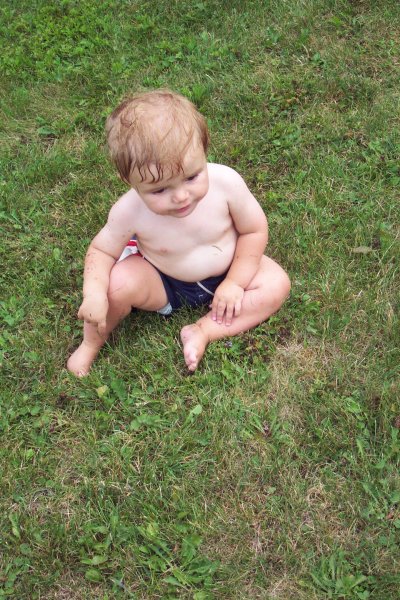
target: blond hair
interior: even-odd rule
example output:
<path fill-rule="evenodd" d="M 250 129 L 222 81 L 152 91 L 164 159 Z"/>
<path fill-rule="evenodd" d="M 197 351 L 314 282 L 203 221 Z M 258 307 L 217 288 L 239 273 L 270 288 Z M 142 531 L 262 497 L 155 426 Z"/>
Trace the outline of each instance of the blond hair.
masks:
<path fill-rule="evenodd" d="M 182 171 L 182 163 L 186 152 L 192 144 L 199 143 L 206 154 L 209 141 L 208 129 L 205 119 L 188 99 L 181 95 L 166 89 L 161 89 L 134 95 L 128 98 L 119 105 L 108 118 L 106 124 L 107 139 L 111 157 L 122 179 L 129 184 L 134 171 L 138 172 L 142 181 L 150 174 L 155 182 L 160 180 L 165 172 L 172 174 Z"/>

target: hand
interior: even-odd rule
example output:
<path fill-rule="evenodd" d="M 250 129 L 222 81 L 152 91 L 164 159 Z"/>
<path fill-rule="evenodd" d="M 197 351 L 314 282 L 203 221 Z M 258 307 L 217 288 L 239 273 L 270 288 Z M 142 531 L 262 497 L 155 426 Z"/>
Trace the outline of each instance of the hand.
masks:
<path fill-rule="evenodd" d="M 109 305 L 107 295 L 96 295 L 92 296 L 86 296 L 81 305 L 78 312 L 78 318 L 96 326 L 100 335 L 104 335 L 106 328 L 106 319 Z"/>
<path fill-rule="evenodd" d="M 211 305 L 212 319 L 221 325 L 225 314 L 225 325 L 228 326 L 231 324 L 233 316 L 238 317 L 240 314 L 244 293 L 244 289 L 234 282 L 226 278 L 218 287 L 215 292 L 213 301 Z"/>

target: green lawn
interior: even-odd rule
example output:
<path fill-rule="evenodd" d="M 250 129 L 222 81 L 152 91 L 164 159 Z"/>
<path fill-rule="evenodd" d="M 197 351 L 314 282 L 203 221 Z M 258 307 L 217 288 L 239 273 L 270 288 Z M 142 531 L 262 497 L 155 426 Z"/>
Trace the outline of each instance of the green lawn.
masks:
<path fill-rule="evenodd" d="M 398 297 L 399 293 L 400 7 L 397 0 L 159 0 L 30 0 L 4 0 L 0 9 L 0 175 L 2 248 L 0 362 L 0 597 L 31 600 L 132 599 L 393 600 L 400 599 L 400 442 Z M 102 225 L 112 204 L 125 189 L 107 159 L 103 129 L 106 116 L 129 91 L 167 86 L 188 95 L 208 118 L 212 139 L 209 159 L 238 169 L 264 208 L 271 226 L 268 253 L 288 270 L 293 284 L 291 298 L 274 318 L 240 337 L 212 344 L 197 374 L 187 377 L 178 340 L 179 329 L 195 317 L 185 311 L 166 321 L 157 315 L 135 314 L 120 327 L 86 379 L 75 380 L 63 367 L 70 352 L 80 342 L 81 324 L 75 320 L 81 297 L 83 259 L 88 243 Z"/>

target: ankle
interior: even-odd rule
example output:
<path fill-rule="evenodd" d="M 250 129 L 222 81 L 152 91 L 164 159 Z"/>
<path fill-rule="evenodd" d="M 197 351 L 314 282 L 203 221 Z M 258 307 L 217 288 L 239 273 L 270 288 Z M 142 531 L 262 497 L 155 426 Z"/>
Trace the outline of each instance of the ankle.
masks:
<path fill-rule="evenodd" d="M 102 347 L 106 341 L 106 339 L 93 340 L 89 340 L 83 339 L 81 345 L 84 349 L 85 348 L 90 351 L 96 351 L 98 352 Z"/>
<path fill-rule="evenodd" d="M 212 340 L 210 335 L 207 329 L 207 323 L 204 323 L 203 318 L 193 324 L 200 332 L 205 341 L 206 345 L 208 345 Z"/>

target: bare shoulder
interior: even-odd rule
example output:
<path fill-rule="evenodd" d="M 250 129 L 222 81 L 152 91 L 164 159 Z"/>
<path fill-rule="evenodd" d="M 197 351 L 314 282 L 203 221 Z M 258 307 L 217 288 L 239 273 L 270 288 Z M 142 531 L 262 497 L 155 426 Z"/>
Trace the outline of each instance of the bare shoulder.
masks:
<path fill-rule="evenodd" d="M 234 188 L 238 185 L 245 186 L 247 187 L 243 179 L 239 173 L 232 168 L 225 165 L 214 163 L 208 163 L 208 170 L 210 181 L 216 185 L 224 186 L 229 189 Z"/>
<path fill-rule="evenodd" d="M 134 189 L 130 189 L 130 190 L 121 196 L 114 204 L 111 208 L 109 214 L 109 219 L 113 220 L 126 219 L 137 211 L 140 205 L 140 199 L 137 193 Z"/>
<path fill-rule="evenodd" d="M 110 228 L 126 230 L 136 226 L 140 217 L 141 211 L 143 204 L 135 189 L 131 189 L 121 196 L 110 209 L 107 223 Z"/>
<path fill-rule="evenodd" d="M 134 190 L 130 190 L 119 198 L 110 209 L 107 222 L 92 241 L 92 245 L 115 258 L 119 257 L 123 248 L 134 232 L 135 228 L 137 209 L 139 202 L 139 198 L 137 194 Z"/>
<path fill-rule="evenodd" d="M 98 247 L 106 248 L 108 253 L 116 257 L 120 255 L 122 249 L 130 238 L 136 231 L 140 217 L 141 200 L 135 190 L 131 189 L 120 197 L 110 209 L 107 222 L 95 238 L 95 242 Z"/>
<path fill-rule="evenodd" d="M 223 194 L 227 199 L 230 206 L 234 203 L 250 202 L 255 202 L 256 201 L 243 178 L 237 171 L 230 167 L 223 165 L 213 163 L 209 163 L 208 168 L 210 183 L 216 191 Z"/>
<path fill-rule="evenodd" d="M 250 190 L 242 177 L 238 172 L 231 168 L 223 165 L 215 164 L 209 164 L 209 171 L 210 183 L 213 187 L 216 194 L 222 196 L 226 200 L 229 210 L 231 216 L 238 232 L 243 233 L 254 232 L 260 230 L 264 231 L 267 226 L 266 218 L 263 210 L 259 203 Z"/>

